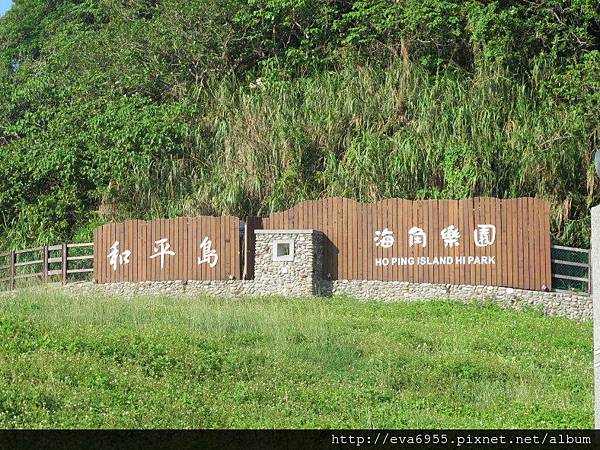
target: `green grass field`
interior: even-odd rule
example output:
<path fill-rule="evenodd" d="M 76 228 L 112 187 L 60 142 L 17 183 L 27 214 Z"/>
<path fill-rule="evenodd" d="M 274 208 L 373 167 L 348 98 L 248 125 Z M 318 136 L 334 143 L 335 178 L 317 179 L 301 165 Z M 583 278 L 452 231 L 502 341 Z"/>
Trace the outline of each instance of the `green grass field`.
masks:
<path fill-rule="evenodd" d="M 0 428 L 156 428 L 371 428 L 592 428 L 593 420 L 592 324 L 545 317 L 535 312 L 511 312 L 492 307 L 443 302 L 365 303 L 346 298 L 324 299 L 271 299 L 239 300 L 140 298 L 132 300 L 64 297 L 57 293 L 28 291 L 13 298 L 0 298 Z"/>

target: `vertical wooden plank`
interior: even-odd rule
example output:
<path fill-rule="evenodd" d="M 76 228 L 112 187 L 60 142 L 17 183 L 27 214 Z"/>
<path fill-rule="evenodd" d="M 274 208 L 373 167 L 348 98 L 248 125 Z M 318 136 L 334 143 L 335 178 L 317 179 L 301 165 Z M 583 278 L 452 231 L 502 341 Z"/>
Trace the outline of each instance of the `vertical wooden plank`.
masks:
<path fill-rule="evenodd" d="M 167 237 L 166 233 L 166 229 L 164 219 L 158 219 L 158 234 L 155 240 L 161 240 Z M 155 258 L 158 264 L 157 266 L 158 272 L 158 281 L 164 281 L 166 277 L 165 276 L 165 262 L 163 262 L 163 267 L 160 266 L 161 260 L 160 255 Z M 156 247 L 160 252 L 160 246 L 158 245 Z"/>
<path fill-rule="evenodd" d="M 228 215 L 221 218 L 221 222 L 224 233 L 225 247 L 225 262 L 226 260 L 225 268 L 224 279 L 229 279 L 233 277 L 232 262 L 232 257 L 235 256 L 234 254 L 231 216 Z"/>
<path fill-rule="evenodd" d="M 216 248 L 219 259 L 222 257 L 214 231 L 212 226 L 212 222 L 209 217 L 201 217 L 198 221 L 198 227 L 196 245 L 196 251 L 198 252 L 198 256 L 201 257 L 201 253 L 200 244 L 206 236 L 213 242 L 213 248 Z M 198 277 L 202 280 L 214 279 L 212 277 L 215 271 L 214 268 L 210 270 L 205 263 L 198 265 Z"/>
<path fill-rule="evenodd" d="M 250 278 L 250 251 L 249 246 L 250 244 L 249 235 L 251 228 L 250 224 L 252 219 L 250 217 L 246 217 L 244 228 L 243 241 L 244 256 L 243 259 L 243 267 L 241 277 L 241 279 L 246 280 Z"/>
<path fill-rule="evenodd" d="M 226 279 L 231 279 L 235 278 L 234 273 L 236 250 L 235 245 L 235 235 L 233 231 L 233 227 L 234 225 L 232 216 L 228 215 L 225 218 L 225 232 L 227 243 L 227 264 L 225 276 Z"/>
<path fill-rule="evenodd" d="M 173 235 L 174 233 L 174 242 L 172 248 L 175 253 L 174 257 L 172 258 L 173 262 L 172 277 L 173 280 L 183 280 L 184 278 L 182 275 L 181 271 L 183 259 L 183 252 L 181 236 L 181 221 L 179 217 L 170 219 Z"/>
<path fill-rule="evenodd" d="M 142 220 L 138 220 L 138 236 L 139 240 L 136 249 L 136 254 L 132 256 L 132 263 L 136 264 L 138 276 L 138 281 L 145 281 L 147 276 L 146 269 L 146 261 L 144 257 L 145 253 L 145 248 L 147 241 L 147 228 L 146 221 Z"/>
<path fill-rule="evenodd" d="M 126 228 L 126 236 L 127 246 L 123 248 L 131 249 L 130 250 L 134 249 L 136 240 L 134 234 L 134 220 L 128 220 Z M 130 263 L 125 265 L 126 271 L 127 276 L 126 277 L 127 281 L 134 281 L 133 274 L 133 265 Z"/>
<path fill-rule="evenodd" d="M 401 280 L 401 267 L 400 262 L 403 255 L 403 244 L 407 242 L 408 235 L 404 231 L 402 228 L 402 223 L 401 216 L 398 214 L 401 207 L 401 201 L 397 198 L 388 199 L 388 222 L 394 233 L 395 242 L 391 250 L 391 258 L 396 258 L 394 266 L 390 261 L 389 281 L 397 281 Z"/>
<path fill-rule="evenodd" d="M 463 238 L 461 241 L 461 245 L 459 253 L 460 257 L 466 260 L 466 256 L 468 253 L 469 245 L 469 241 L 472 235 L 467 223 L 467 218 L 465 214 L 466 204 L 465 198 L 457 201 L 458 206 L 457 219 L 459 226 L 462 231 Z M 461 258 L 461 263 L 455 263 L 457 268 L 459 284 L 464 285 L 466 284 L 466 267 Z"/>
<path fill-rule="evenodd" d="M 160 232 L 161 234 L 160 225 L 160 220 L 155 218 L 152 222 L 152 236 L 150 244 L 149 256 L 149 262 L 151 263 L 152 271 L 152 280 L 156 281 L 160 280 L 160 268 L 158 258 L 150 259 L 151 256 L 155 254 L 155 250 L 156 246 L 155 242 L 160 239 Z"/>
<path fill-rule="evenodd" d="M 181 259 L 182 263 L 180 267 L 182 280 L 186 281 L 190 280 L 193 267 L 198 261 L 193 259 L 191 252 L 192 248 L 192 244 L 190 234 L 190 217 L 181 217 L 181 241 L 180 245 L 181 251 Z"/>
<path fill-rule="evenodd" d="M 524 270 L 523 261 L 526 256 L 523 246 L 523 218 L 524 212 L 523 203 L 523 199 L 519 198 L 517 201 L 517 228 L 516 239 L 518 243 L 517 249 L 518 284 L 518 288 L 525 288 L 524 277 Z"/>
<path fill-rule="evenodd" d="M 343 263 L 342 267 L 344 272 L 344 279 L 355 279 L 358 265 L 358 244 L 359 234 L 358 223 L 356 214 L 357 206 L 356 202 L 352 199 L 344 198 L 341 219 L 342 241 L 343 253 L 342 257 Z"/>
<path fill-rule="evenodd" d="M 458 225 L 455 219 L 456 215 L 456 207 L 455 200 L 448 200 L 448 223 L 456 228 L 460 234 L 460 237 L 458 241 L 458 246 L 452 245 L 448 247 L 448 256 L 452 257 L 453 262 L 456 258 L 457 250 L 460 246 L 464 239 L 464 230 L 458 229 Z M 455 279 L 456 277 L 454 263 L 447 265 L 448 270 L 449 284 L 453 285 L 457 284 Z"/>
<path fill-rule="evenodd" d="M 433 258 L 440 256 L 439 241 L 439 234 L 440 230 L 439 225 L 440 207 L 439 202 L 436 198 L 430 201 L 429 212 L 429 220 L 428 229 L 424 230 L 427 236 L 427 240 L 428 254 Z M 440 273 L 441 265 L 432 266 L 431 277 L 431 283 L 435 284 L 440 283 Z"/>
<path fill-rule="evenodd" d="M 429 233 L 431 228 L 434 214 L 433 211 L 433 200 L 427 200 L 423 202 L 424 206 L 424 225 L 422 228 L 426 234 Z M 436 270 L 432 264 L 427 264 L 425 272 L 424 281 L 428 283 L 433 283 L 434 270 Z M 430 260 L 429 262 L 433 261 L 434 256 L 431 252 L 431 246 L 427 242 L 427 246 L 423 248 L 424 256 Z"/>
<path fill-rule="evenodd" d="M 494 224 L 495 211 L 494 206 L 494 199 L 486 196 L 486 217 L 485 224 Z M 488 274 L 487 279 L 489 280 L 488 285 L 492 286 L 496 285 L 496 274 L 495 267 L 489 263 L 484 265 L 485 269 Z M 484 247 L 486 256 L 488 257 L 488 263 L 490 257 L 494 254 L 493 247 L 488 245 L 489 246 Z"/>
<path fill-rule="evenodd" d="M 529 198 L 523 198 L 523 228 L 522 239 L 524 255 L 525 255 L 523 263 L 524 275 L 524 289 L 531 289 L 531 270 L 534 269 L 530 266 L 531 262 L 531 252 L 529 246 L 530 241 L 529 236 L 530 223 L 529 208 Z"/>
<path fill-rule="evenodd" d="M 116 223 L 111 223 L 110 226 L 111 231 L 110 232 L 110 238 L 109 243 L 112 247 L 118 240 L 119 242 L 119 249 L 121 249 L 121 244 L 120 237 L 118 231 L 118 227 Z M 111 279 L 111 283 L 117 283 L 121 281 L 121 268 L 117 263 L 116 268 L 111 267 L 110 271 Z"/>
<path fill-rule="evenodd" d="M 546 270 L 545 257 L 546 253 L 545 228 L 545 202 L 541 199 L 537 199 L 537 211 L 536 215 L 538 219 L 538 227 L 537 232 L 539 249 L 538 247 L 538 264 L 540 267 L 538 285 L 536 289 L 540 290 L 544 290 L 544 286 L 546 286 Z"/>
<path fill-rule="evenodd" d="M 351 216 L 349 218 L 349 202 L 352 201 L 345 197 L 340 199 L 338 206 L 337 217 L 338 238 L 339 242 L 338 265 L 338 275 L 339 279 L 350 279 L 349 272 L 353 264 L 352 257 L 353 253 L 352 249 L 348 248 L 348 240 L 353 228 Z"/>
<path fill-rule="evenodd" d="M 496 240 L 492 246 L 493 254 L 496 258 L 496 263 L 495 267 L 496 271 L 496 282 L 498 286 L 505 286 L 506 283 L 504 278 L 506 271 L 503 265 L 504 264 L 503 245 L 502 247 L 503 242 L 501 238 L 502 226 L 502 201 L 498 199 L 495 199 L 495 213 L 494 224 L 496 228 Z"/>
<path fill-rule="evenodd" d="M 105 256 L 107 262 L 109 262 L 108 257 L 108 249 L 113 245 L 115 241 L 114 237 L 115 237 L 115 223 L 109 223 L 107 230 L 107 252 Z M 107 283 L 112 283 L 116 282 L 116 272 L 113 267 L 109 264 L 106 271 L 107 275 Z"/>
<path fill-rule="evenodd" d="M 512 230 L 513 223 L 512 204 L 513 204 L 512 199 L 505 199 L 503 202 L 503 215 L 502 219 L 503 223 L 503 230 L 502 237 L 505 244 L 505 256 L 506 260 L 505 264 L 506 270 L 506 285 L 510 287 L 514 287 L 514 261 L 512 248 L 514 236 Z"/>
<path fill-rule="evenodd" d="M 178 257 L 177 241 L 177 237 L 176 222 L 172 219 L 164 219 L 167 227 L 167 232 L 170 245 L 171 245 L 170 250 L 176 254 L 174 255 L 164 257 L 168 262 L 168 269 L 166 274 L 168 280 L 175 280 L 175 275 L 176 261 Z"/>
<path fill-rule="evenodd" d="M 139 243 L 139 239 L 138 220 L 132 220 L 131 227 L 131 245 L 129 248 L 132 254 L 137 254 L 137 251 Z M 138 282 L 138 267 L 136 263 L 131 261 L 131 256 L 129 265 L 130 269 L 130 280 Z"/>
<path fill-rule="evenodd" d="M 347 279 L 347 274 L 344 268 L 345 264 L 347 266 L 348 262 L 342 259 L 349 257 L 345 252 L 344 241 L 347 236 L 348 226 L 347 219 L 345 216 L 345 207 L 347 207 L 348 198 L 337 198 L 336 196 L 334 204 L 335 204 L 334 214 L 337 254 L 336 262 L 337 268 L 337 275 L 338 279 Z"/>
<path fill-rule="evenodd" d="M 97 253 L 98 268 L 97 273 L 97 283 L 106 283 L 106 264 L 105 264 L 108 252 L 106 251 L 108 248 L 106 244 L 106 225 L 97 228 L 99 247 L 95 246 L 94 250 L 95 254 Z"/>
<path fill-rule="evenodd" d="M 447 199 L 438 200 L 438 224 L 435 236 L 431 236 L 431 240 L 435 240 L 438 250 L 438 257 L 447 257 L 447 249 L 442 238 L 442 232 L 448 225 L 448 220 L 446 211 L 447 209 Z M 438 283 L 444 284 L 448 282 L 447 272 L 445 263 L 438 266 Z"/>
<path fill-rule="evenodd" d="M 510 229 L 509 250 L 511 261 L 511 287 L 519 287 L 518 258 L 518 253 L 517 249 L 518 243 L 518 203 L 516 199 L 510 199 L 508 202 L 510 206 L 508 217 Z"/>
<path fill-rule="evenodd" d="M 506 278 L 507 273 L 506 262 L 506 241 L 503 237 L 504 227 L 503 219 L 504 209 L 504 201 L 499 199 L 496 202 L 496 217 L 495 221 L 496 229 L 496 240 L 493 247 L 495 250 L 496 260 L 497 280 L 498 286 L 506 286 L 507 283 Z"/>
<path fill-rule="evenodd" d="M 147 261 L 149 265 L 151 272 L 151 281 L 158 281 L 159 277 L 158 263 L 157 258 L 149 259 L 155 252 L 155 243 L 159 238 L 160 228 L 158 219 L 152 219 L 150 223 L 151 225 L 150 231 L 151 235 L 148 245 L 148 257 Z"/>
<path fill-rule="evenodd" d="M 174 229 L 172 220 L 168 219 L 163 219 L 163 223 L 165 228 L 165 236 L 168 240 L 167 242 L 170 246 L 169 250 L 176 253 L 174 245 Z M 177 255 L 172 256 L 168 255 L 165 255 L 165 268 L 164 270 L 165 280 L 172 280 L 173 273 L 174 259 Z"/>
<path fill-rule="evenodd" d="M 193 220 L 193 252 L 196 262 L 194 265 L 194 279 L 199 280 L 206 279 L 207 272 L 205 270 L 204 264 L 198 264 L 198 258 L 201 258 L 201 250 L 200 245 L 204 238 L 204 237 L 208 236 L 209 239 L 214 242 L 214 236 L 211 235 L 209 223 L 207 217 L 195 217 Z"/>
<path fill-rule="evenodd" d="M 10 260 L 9 277 L 9 290 L 14 290 L 15 288 L 15 273 L 16 255 L 14 250 L 10 252 L 10 257 L 9 255 Z"/>
<path fill-rule="evenodd" d="M 66 243 L 62 243 L 62 259 L 61 263 L 62 279 L 62 285 L 66 285 L 68 281 L 68 247 Z"/>
<path fill-rule="evenodd" d="M 491 202 L 489 197 L 485 197 L 484 202 L 484 218 L 481 224 L 486 224 L 490 223 L 491 211 Z M 482 268 L 485 270 L 485 275 L 486 285 L 489 286 L 493 284 L 493 278 L 491 268 L 488 264 L 482 264 Z M 484 251 L 484 257 L 485 255 L 488 259 L 490 255 L 490 246 L 482 247 Z"/>
<path fill-rule="evenodd" d="M 544 228 L 543 239 L 545 243 L 544 247 L 545 247 L 544 261 L 546 278 L 544 283 L 547 289 L 552 289 L 552 284 L 551 253 L 551 244 L 552 246 L 551 238 L 550 209 L 550 204 L 544 200 Z M 591 291 L 591 284 L 590 286 L 590 293 Z"/>
<path fill-rule="evenodd" d="M 108 253 L 109 249 L 108 238 L 108 227 L 105 223 L 99 230 L 99 234 L 100 248 L 94 251 L 101 251 L 98 255 L 99 273 L 98 283 L 102 283 L 103 284 L 108 282 Z"/>
<path fill-rule="evenodd" d="M 356 227 L 356 248 L 353 269 L 350 275 L 350 279 L 366 279 L 365 272 L 366 262 L 365 245 L 368 238 L 366 232 L 366 222 L 363 210 L 363 204 L 352 199 L 352 206 L 351 213 L 353 216 L 352 220 Z M 350 237 L 348 245 L 353 245 L 352 241 L 353 237 Z"/>
<path fill-rule="evenodd" d="M 468 235 L 465 241 L 464 280 L 464 285 L 476 285 L 475 278 L 475 270 L 472 264 L 469 263 L 469 257 L 474 255 L 474 242 L 473 238 L 474 222 L 474 202 L 472 198 L 468 198 L 463 200 L 463 206 L 465 210 L 463 214 L 464 216 L 464 224 L 466 232 Z"/>
<path fill-rule="evenodd" d="M 314 200 L 311 202 L 310 215 L 310 223 L 312 228 L 320 230 L 323 233 L 321 245 L 322 245 L 321 251 L 323 256 L 325 251 L 326 243 L 326 237 L 323 232 L 322 228 L 319 221 L 319 201 Z M 322 263 L 321 276 L 325 279 L 327 275 L 327 269 L 325 260 L 323 259 Z"/>
<path fill-rule="evenodd" d="M 198 264 L 199 250 L 199 246 L 200 242 L 198 240 L 197 230 L 199 221 L 196 217 L 188 219 L 188 236 L 190 240 L 190 256 L 189 279 L 194 280 L 200 280 L 199 271 L 200 269 Z"/>
<path fill-rule="evenodd" d="M 48 246 L 44 245 L 42 249 L 42 267 L 43 281 L 46 285 L 48 282 Z"/>
<path fill-rule="evenodd" d="M 93 276 L 94 282 L 97 283 L 98 281 L 98 276 L 97 272 L 98 268 L 98 228 L 95 228 L 93 234 L 93 240 L 94 244 L 93 251 L 93 271 L 94 269 Z"/>
<path fill-rule="evenodd" d="M 418 282 L 418 269 L 417 265 L 418 253 L 418 248 L 415 246 L 410 247 L 408 237 L 408 231 L 412 228 L 418 225 L 418 219 L 416 210 L 417 204 L 415 201 L 409 200 L 405 200 L 404 203 L 406 217 L 405 218 L 403 226 L 403 249 L 407 257 L 414 259 L 414 264 L 409 264 L 406 266 L 407 280 L 412 283 Z"/>
<path fill-rule="evenodd" d="M 178 239 L 178 252 L 177 256 L 178 266 L 178 280 L 185 281 L 187 278 L 187 266 L 189 265 L 189 261 L 187 259 L 187 245 L 185 233 L 186 231 L 185 222 L 185 218 L 181 217 L 177 217 Z"/>
<path fill-rule="evenodd" d="M 529 230 L 530 230 L 528 239 L 531 257 L 530 264 L 531 268 L 530 283 L 530 289 L 535 290 L 539 290 L 541 285 L 540 280 L 539 239 L 540 234 L 539 225 L 539 211 L 537 207 L 537 199 L 533 198 L 529 198 L 528 202 L 529 212 L 529 224 L 530 222 Z"/>
<path fill-rule="evenodd" d="M 165 267 L 166 271 L 165 275 L 167 280 L 172 281 L 176 279 L 176 271 L 177 261 L 180 257 L 179 253 L 178 244 L 177 227 L 177 223 L 176 219 L 170 219 L 165 219 L 165 223 L 167 230 L 166 234 L 168 238 L 168 242 L 170 245 L 170 251 L 175 253 L 175 255 L 165 255 Z"/>
<path fill-rule="evenodd" d="M 531 262 L 532 268 L 531 273 L 532 271 L 531 289 L 536 290 L 540 290 L 541 283 L 540 282 L 541 278 L 540 274 L 541 270 L 540 259 L 540 237 L 539 220 L 540 212 L 538 206 L 538 202 L 537 198 L 529 198 L 530 230 L 529 239 L 532 244 Z"/>
<path fill-rule="evenodd" d="M 167 238 L 167 242 L 170 246 L 169 251 L 175 251 L 173 245 L 173 235 L 172 224 L 171 220 L 167 219 L 163 219 L 163 223 L 165 232 L 165 237 Z M 164 276 L 164 280 L 171 280 L 174 258 L 176 256 L 165 255 Z"/>
<path fill-rule="evenodd" d="M 130 238 L 129 230 L 130 222 L 129 220 L 122 223 L 120 227 L 121 229 L 121 242 L 120 251 L 122 252 L 126 249 L 130 248 L 130 241 L 129 236 Z M 119 260 L 120 269 L 122 276 L 122 281 L 126 282 L 130 281 L 129 276 L 129 269 L 130 265 L 121 264 Z"/>
<path fill-rule="evenodd" d="M 460 233 L 459 245 L 454 248 L 454 254 L 452 268 L 454 275 L 454 284 L 458 285 L 463 284 L 461 280 L 460 267 L 456 262 L 459 257 L 463 255 L 469 238 L 469 231 L 463 225 L 460 216 L 460 201 L 455 199 L 456 200 L 452 200 L 453 206 L 453 222 L 459 231 Z"/>
<path fill-rule="evenodd" d="M 429 268 L 427 264 L 428 249 L 423 247 L 420 245 L 418 246 L 420 258 L 425 258 L 425 264 L 421 264 L 420 267 L 421 276 L 420 277 L 421 283 L 426 283 L 428 279 L 428 274 Z M 428 205 L 427 200 L 419 200 L 419 208 L 420 214 L 418 227 L 426 231 L 427 227 Z"/>
<path fill-rule="evenodd" d="M 471 211 L 469 215 L 469 229 L 471 233 L 475 230 L 476 226 L 479 221 L 479 211 L 480 205 L 479 198 L 469 199 L 470 207 Z M 481 281 L 480 270 L 475 264 L 470 264 L 470 274 L 472 282 L 472 285 L 481 285 Z M 481 256 L 477 249 L 472 238 L 470 238 L 469 243 L 470 255 L 475 256 Z"/>
<path fill-rule="evenodd" d="M 401 277 L 400 270 L 401 272 L 400 259 L 402 255 L 402 243 L 407 240 L 407 234 L 403 232 L 400 219 L 398 215 L 399 208 L 399 200 L 396 198 L 391 198 L 388 203 L 389 207 L 388 215 L 392 229 L 393 229 L 396 240 L 393 249 L 393 257 L 396 258 L 396 264 L 391 267 L 389 280 L 398 281 Z"/>
<path fill-rule="evenodd" d="M 544 225 L 544 219 L 545 215 L 544 206 L 544 201 L 538 198 L 535 199 L 536 204 L 535 208 L 536 222 L 536 229 L 537 245 L 538 247 L 536 251 L 537 255 L 537 263 L 539 267 L 538 278 L 536 286 L 536 290 L 543 290 L 543 286 L 545 285 L 545 263 L 544 258 L 545 254 Z"/>
<path fill-rule="evenodd" d="M 338 269 L 339 243 L 339 238 L 337 232 L 337 212 L 339 200 L 336 196 L 335 198 L 331 198 L 329 203 L 330 207 L 328 213 L 329 221 L 328 225 L 331 231 L 333 237 L 332 242 L 334 243 L 333 256 L 333 263 L 335 275 L 335 279 L 339 279 L 340 275 Z"/>
<path fill-rule="evenodd" d="M 103 283 L 108 283 L 112 281 L 112 268 L 109 262 L 108 256 L 112 242 L 110 242 L 111 234 L 112 224 L 107 224 L 103 226 L 103 241 L 104 245 L 103 248 L 103 253 L 101 254 L 103 270 L 102 269 L 103 277 Z"/>
<path fill-rule="evenodd" d="M 104 250 L 102 239 L 103 233 L 103 227 L 96 227 L 94 234 L 94 277 L 96 283 L 102 283 L 102 268 L 101 261 L 103 260 Z"/>
<path fill-rule="evenodd" d="M 476 225 L 488 223 L 489 213 L 489 198 L 484 196 L 481 200 L 482 207 L 480 210 L 480 214 L 479 219 Z M 491 282 L 491 273 L 488 266 L 484 264 L 480 264 L 479 266 L 481 270 L 481 280 L 483 285 L 489 286 Z M 481 257 L 482 256 L 488 256 L 488 247 L 479 247 Z"/>
<path fill-rule="evenodd" d="M 221 280 L 225 278 L 224 276 L 225 264 L 224 266 L 225 256 L 225 246 L 224 237 L 222 233 L 221 226 L 221 222 L 218 217 L 214 217 L 212 220 L 213 225 L 219 247 L 219 251 L 223 259 L 220 259 L 217 265 L 214 267 L 215 271 L 214 275 L 216 280 Z M 283 220 L 287 221 L 284 216 Z M 282 216 L 284 215 L 282 212 Z M 287 229 L 287 223 L 286 226 Z"/>
<path fill-rule="evenodd" d="M 232 269 L 234 278 L 240 280 L 241 278 L 241 241 L 242 237 L 241 232 L 241 220 L 238 218 L 232 218 L 232 226 L 233 252 L 232 250 L 233 258 L 233 264 Z"/>
<path fill-rule="evenodd" d="M 363 222 L 365 224 L 364 237 L 364 250 L 365 254 L 364 259 L 364 274 L 363 279 L 372 280 L 374 263 L 374 254 L 373 250 L 374 246 L 374 228 L 372 216 L 372 205 L 368 203 L 362 203 L 362 213 L 364 217 Z"/>
<path fill-rule="evenodd" d="M 145 233 L 144 248 L 142 254 L 140 255 L 140 259 L 144 258 L 143 259 L 143 263 L 141 263 L 145 274 L 145 280 L 148 281 L 153 280 L 154 275 L 152 262 L 149 258 L 152 253 L 152 249 L 153 227 L 154 221 L 145 221 Z"/>
<path fill-rule="evenodd" d="M 142 220 L 137 220 L 138 236 L 138 242 L 136 246 L 136 254 L 131 256 L 132 263 L 137 267 L 137 277 L 138 281 L 146 281 L 146 261 L 144 257 L 145 253 L 145 248 L 147 241 L 146 233 L 147 229 L 146 221 Z"/>
<path fill-rule="evenodd" d="M 532 289 L 533 280 L 533 273 L 534 267 L 533 267 L 532 247 L 531 245 L 532 241 L 530 237 L 531 235 L 531 221 L 530 204 L 531 198 L 525 198 L 524 201 L 525 214 L 524 215 L 524 237 L 523 235 L 525 249 L 527 253 L 527 257 L 524 262 L 524 266 L 526 277 L 526 289 Z"/>
<path fill-rule="evenodd" d="M 382 222 L 381 229 L 386 228 L 393 232 L 394 244 L 390 247 L 386 248 L 382 248 L 382 257 L 387 259 L 390 263 L 388 265 L 382 266 L 382 280 L 387 282 L 391 280 L 391 272 L 392 268 L 391 263 L 392 258 L 399 244 L 399 237 L 398 230 L 393 227 L 390 218 L 390 199 L 384 199 L 379 201 Z"/>
<path fill-rule="evenodd" d="M 402 202 L 402 208 L 403 232 L 405 237 L 408 236 L 408 231 L 413 225 L 412 220 L 413 206 L 413 202 L 409 200 L 403 199 Z M 403 279 L 407 282 L 414 282 L 414 265 L 406 264 L 403 268 Z M 408 245 L 408 239 L 404 238 L 403 241 L 403 251 L 408 260 L 415 256 L 413 248 Z"/>
<path fill-rule="evenodd" d="M 387 221 L 386 211 L 385 204 L 384 200 L 379 200 L 376 204 L 378 220 L 378 225 L 377 229 L 382 231 L 389 228 Z M 387 266 L 380 265 L 378 271 L 378 275 L 377 279 L 381 281 L 385 281 L 386 279 Z M 378 246 L 378 257 L 382 259 L 387 258 L 389 259 L 389 249 L 384 248 L 383 246 Z M 397 240 L 397 236 L 394 233 L 393 238 Z"/>
<path fill-rule="evenodd" d="M 537 275 L 537 282 L 535 288 L 537 290 L 543 290 L 546 280 L 546 265 L 544 259 L 545 252 L 544 235 L 544 201 L 538 198 L 535 199 L 536 206 L 535 208 L 536 228 L 535 232 L 537 245 L 536 254 L 536 259 L 538 268 Z"/>

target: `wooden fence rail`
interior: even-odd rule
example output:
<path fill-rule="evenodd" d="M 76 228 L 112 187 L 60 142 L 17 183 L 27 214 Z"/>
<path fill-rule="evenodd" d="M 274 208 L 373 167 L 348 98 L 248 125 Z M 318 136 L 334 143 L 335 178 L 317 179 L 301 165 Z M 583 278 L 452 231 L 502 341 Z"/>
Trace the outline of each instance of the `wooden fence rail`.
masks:
<path fill-rule="evenodd" d="M 7 283 L 9 290 L 15 289 L 16 280 L 33 279 L 38 279 L 47 284 L 51 277 L 60 276 L 61 284 L 67 284 L 70 275 L 77 274 L 94 273 L 93 262 L 94 258 L 93 251 L 94 243 L 65 244 L 45 246 L 0 253 L 0 283 Z M 84 254 L 70 256 L 69 252 L 73 249 L 81 249 L 77 252 L 83 252 L 92 250 L 92 254 Z M 59 256 L 50 256 L 54 253 L 59 253 Z"/>
<path fill-rule="evenodd" d="M 554 245 L 552 247 L 552 269 L 553 289 L 559 291 L 569 291 L 576 290 L 591 293 L 591 271 L 589 255 L 591 250 Z"/>

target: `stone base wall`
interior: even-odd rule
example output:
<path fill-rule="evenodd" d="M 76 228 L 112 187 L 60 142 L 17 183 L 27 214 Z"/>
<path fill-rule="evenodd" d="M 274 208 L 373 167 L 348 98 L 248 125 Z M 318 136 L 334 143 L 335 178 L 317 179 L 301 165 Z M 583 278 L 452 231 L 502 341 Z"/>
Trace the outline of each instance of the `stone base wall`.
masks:
<path fill-rule="evenodd" d="M 370 280 L 341 280 L 337 281 L 322 281 L 320 287 L 320 294 L 325 296 L 336 295 L 347 295 L 364 300 L 405 301 L 440 299 L 467 301 L 479 300 L 484 301 L 491 301 L 502 307 L 519 310 L 529 307 L 538 308 L 545 314 L 549 316 L 562 316 L 579 321 L 592 320 L 592 297 L 584 294 L 555 292 L 530 291 L 511 288 L 492 286 L 451 285 L 400 282 L 396 281 L 385 282 Z"/>
<path fill-rule="evenodd" d="M 574 293 L 564 293 L 531 291 L 500 287 L 440 285 L 399 282 L 387 282 L 363 280 L 321 281 L 317 287 L 317 295 L 328 297 L 334 295 L 346 295 L 362 300 L 397 301 L 413 301 L 442 299 L 466 302 L 477 301 L 492 302 L 504 308 L 519 310 L 530 307 L 537 308 L 548 316 L 561 316 L 580 321 L 592 320 L 592 297 Z M 189 281 L 122 283 L 109 284 L 77 283 L 66 285 L 64 289 L 75 294 L 102 294 L 127 298 L 140 295 L 215 296 L 227 298 L 268 296 L 274 293 L 265 291 L 264 287 L 255 281 L 229 280 L 231 281 Z"/>

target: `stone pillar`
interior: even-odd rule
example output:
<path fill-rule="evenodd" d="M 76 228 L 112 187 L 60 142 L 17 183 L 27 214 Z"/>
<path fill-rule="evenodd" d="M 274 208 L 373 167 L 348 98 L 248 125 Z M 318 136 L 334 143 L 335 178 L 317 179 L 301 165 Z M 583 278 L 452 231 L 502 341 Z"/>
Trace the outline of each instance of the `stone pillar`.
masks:
<path fill-rule="evenodd" d="M 312 296 L 316 294 L 322 270 L 323 250 L 323 236 L 321 232 L 314 230 L 255 230 L 256 241 L 255 246 L 255 286 L 260 290 L 259 295 Z"/>
<path fill-rule="evenodd" d="M 594 365 L 594 392 L 595 414 L 595 428 L 600 430 L 600 206 L 596 206 L 591 209 L 592 219 L 591 247 L 590 262 L 592 273 L 592 291 L 593 313 Z"/>

